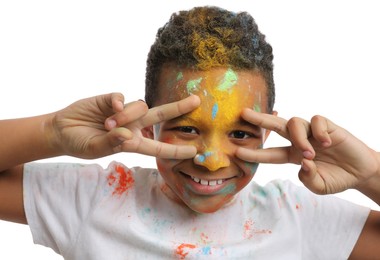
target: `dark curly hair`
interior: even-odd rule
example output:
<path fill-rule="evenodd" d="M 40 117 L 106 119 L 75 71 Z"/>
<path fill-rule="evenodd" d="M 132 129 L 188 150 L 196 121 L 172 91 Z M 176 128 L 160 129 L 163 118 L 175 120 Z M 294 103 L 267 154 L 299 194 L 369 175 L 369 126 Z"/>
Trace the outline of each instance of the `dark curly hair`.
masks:
<path fill-rule="evenodd" d="M 275 93 L 273 74 L 273 59 L 272 48 L 270 44 L 266 42 L 265 37 L 258 29 L 258 27 L 252 16 L 246 12 L 235 13 L 215 6 L 206 6 L 204 7 L 195 7 L 190 10 L 173 13 L 168 22 L 158 30 L 154 44 L 151 47 L 147 60 L 146 78 L 145 99 L 149 107 L 153 107 L 158 94 L 157 89 L 160 70 L 164 64 L 173 63 L 190 67 L 194 67 L 200 70 L 206 70 L 215 67 L 230 67 L 237 70 L 242 69 L 251 69 L 260 72 L 265 79 L 268 90 L 268 98 L 267 111 L 271 113 L 274 105 Z"/>

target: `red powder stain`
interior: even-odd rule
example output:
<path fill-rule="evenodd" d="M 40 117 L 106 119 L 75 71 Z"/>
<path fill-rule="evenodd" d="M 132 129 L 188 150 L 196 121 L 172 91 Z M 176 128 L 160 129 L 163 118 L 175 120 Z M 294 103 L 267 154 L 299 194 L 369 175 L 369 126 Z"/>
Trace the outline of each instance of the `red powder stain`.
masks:
<path fill-rule="evenodd" d="M 203 232 L 200 234 L 200 238 L 203 244 L 209 244 L 211 241 L 209 237 L 210 236 L 208 236 L 204 233 Z"/>
<path fill-rule="evenodd" d="M 272 232 L 271 230 L 265 229 L 255 229 L 254 226 L 254 222 L 250 219 L 244 223 L 244 238 L 251 239 L 254 235 L 255 234 L 271 234 Z"/>
<path fill-rule="evenodd" d="M 134 183 L 134 179 L 133 179 L 131 171 L 125 172 L 125 170 L 122 166 L 118 165 L 117 165 L 115 169 L 116 173 L 112 172 L 107 178 L 109 186 L 116 186 L 114 190 L 113 195 L 122 195 L 123 193 L 128 191 L 128 189 L 132 187 Z"/>
<path fill-rule="evenodd" d="M 173 143 L 176 138 L 174 137 L 175 138 L 171 137 L 165 137 L 167 138 L 163 138 L 162 142 L 171 144 L 172 143 Z"/>
<path fill-rule="evenodd" d="M 187 249 L 193 249 L 197 246 L 196 245 L 183 243 L 181 244 L 177 247 L 177 248 L 175 252 L 176 252 L 176 253 L 180 258 L 181 259 L 186 259 L 184 258 L 188 255 L 189 251 L 188 253 Z"/>
<path fill-rule="evenodd" d="M 249 239 L 253 237 L 253 230 L 252 230 L 254 222 L 251 219 L 247 220 L 244 224 L 244 237 Z"/>
<path fill-rule="evenodd" d="M 297 210 L 302 208 L 301 207 L 299 204 L 298 204 L 296 204 L 296 208 Z"/>

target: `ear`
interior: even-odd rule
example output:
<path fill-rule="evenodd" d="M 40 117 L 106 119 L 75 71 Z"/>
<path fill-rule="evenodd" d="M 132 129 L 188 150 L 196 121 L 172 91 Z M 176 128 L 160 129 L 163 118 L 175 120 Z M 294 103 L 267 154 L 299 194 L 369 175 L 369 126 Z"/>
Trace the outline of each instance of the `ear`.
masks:
<path fill-rule="evenodd" d="M 265 132 L 264 136 L 263 137 L 263 143 L 265 143 L 265 142 L 269 136 L 269 135 L 271 132 L 271 131 L 266 129 Z M 278 114 L 278 112 L 277 111 L 273 111 L 272 114 L 272 115 L 277 116 Z"/>
<path fill-rule="evenodd" d="M 148 126 L 150 127 L 146 127 L 141 130 L 143 136 L 150 139 L 154 139 L 153 126 Z"/>

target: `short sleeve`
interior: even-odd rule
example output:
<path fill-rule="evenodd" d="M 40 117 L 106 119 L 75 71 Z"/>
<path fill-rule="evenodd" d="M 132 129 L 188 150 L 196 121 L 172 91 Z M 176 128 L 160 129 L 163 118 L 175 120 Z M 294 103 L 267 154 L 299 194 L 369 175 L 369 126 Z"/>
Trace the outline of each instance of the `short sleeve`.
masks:
<path fill-rule="evenodd" d="M 370 212 L 369 208 L 359 205 L 337 197 L 333 195 L 317 195 L 311 192 L 307 189 L 303 187 L 299 187 L 293 184 L 287 183 L 289 194 L 295 194 L 290 197 L 295 215 L 299 216 L 299 222 L 301 233 L 301 238 L 303 242 L 302 252 L 304 259 L 348 259 L 359 237 Z"/>
<path fill-rule="evenodd" d="M 23 181 L 24 189 L 24 206 L 28 223 L 31 230 L 34 242 L 51 248 L 56 252 L 60 254 L 69 248 L 81 229 L 81 225 L 86 219 L 93 207 L 93 203 L 98 195 L 100 187 L 102 187 L 106 181 L 102 174 L 105 170 L 98 165 L 93 164 L 89 165 L 62 163 L 30 163 L 24 165 L 24 177 Z"/>

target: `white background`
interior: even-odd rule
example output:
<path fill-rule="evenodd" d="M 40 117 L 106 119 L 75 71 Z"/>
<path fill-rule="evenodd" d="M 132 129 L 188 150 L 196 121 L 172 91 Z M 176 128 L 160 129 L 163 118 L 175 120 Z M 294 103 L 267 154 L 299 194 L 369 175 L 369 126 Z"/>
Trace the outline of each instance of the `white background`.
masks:
<path fill-rule="evenodd" d="M 146 56 L 158 28 L 166 22 L 172 12 L 203 4 L 216 5 L 236 11 L 245 10 L 252 14 L 274 49 L 275 79 L 277 91 L 276 109 L 283 118 L 298 116 L 308 119 L 313 115 L 320 114 L 328 117 L 354 134 L 376 150 L 380 150 L 380 139 L 378 135 L 378 113 L 380 106 L 378 102 L 380 47 L 379 25 L 380 18 L 376 1 L 255 1 L 251 0 L 187 1 L 170 0 L 108 1 L 56 1 L 48 0 L 20 1 L 16 0 L 10 1 L 0 0 L 0 119 L 30 116 L 55 111 L 79 99 L 105 93 L 119 91 L 130 101 L 144 97 L 144 80 Z M 50 259 L 63 259 L 51 250 L 34 244 L 27 226 L 0 221 L 0 259 Z M 298 167 L 291 165 L 261 165 L 255 178 L 257 182 L 264 183 L 273 178 L 288 178 L 299 184 L 297 177 Z M 104 167 L 112 160 L 119 160 L 130 166 L 141 165 L 154 168 L 154 158 L 130 154 L 118 155 L 97 160 Z M 347 191 L 336 196 L 376 209 L 380 209 L 373 202 L 354 191 Z M 288 144 L 274 134 L 269 139 L 266 146 Z M 74 158 L 63 157 L 52 159 L 58 161 L 80 161 Z"/>

